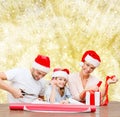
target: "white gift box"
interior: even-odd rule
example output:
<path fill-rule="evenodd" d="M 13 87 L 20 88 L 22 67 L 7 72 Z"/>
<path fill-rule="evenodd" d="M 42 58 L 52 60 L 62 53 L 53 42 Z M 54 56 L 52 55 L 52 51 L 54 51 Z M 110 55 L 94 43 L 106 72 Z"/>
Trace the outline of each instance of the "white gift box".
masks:
<path fill-rule="evenodd" d="M 89 91 L 87 92 L 86 93 L 86 105 L 91 105 L 100 106 L 101 100 L 101 93 L 99 92 L 94 92 L 90 93 Z"/>

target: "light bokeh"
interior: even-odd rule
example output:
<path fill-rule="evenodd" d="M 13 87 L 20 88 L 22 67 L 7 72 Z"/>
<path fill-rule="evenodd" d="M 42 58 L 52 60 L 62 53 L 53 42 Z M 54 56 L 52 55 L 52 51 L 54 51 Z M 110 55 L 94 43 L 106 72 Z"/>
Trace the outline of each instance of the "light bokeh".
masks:
<path fill-rule="evenodd" d="M 86 50 L 90 49 L 94 49 L 100 56 L 102 60 L 100 67 L 96 69 L 93 73 L 94 74 L 104 81 L 107 74 L 108 75 L 116 75 L 119 79 L 120 73 L 120 6 L 120 0 L 0 0 L 0 61 L 0 71 L 5 71 L 14 67 L 30 67 L 34 59 L 38 53 L 42 54 L 47 55 L 51 58 L 51 71 L 46 78 L 50 79 L 52 70 L 55 67 L 65 67 L 69 68 L 71 72 L 78 71 L 80 70 L 79 62 L 82 55 Z M 109 94 L 110 100 L 120 101 L 120 81 L 116 85 L 109 86 Z M 7 103 L 6 92 L 0 89 L 0 103 Z"/>

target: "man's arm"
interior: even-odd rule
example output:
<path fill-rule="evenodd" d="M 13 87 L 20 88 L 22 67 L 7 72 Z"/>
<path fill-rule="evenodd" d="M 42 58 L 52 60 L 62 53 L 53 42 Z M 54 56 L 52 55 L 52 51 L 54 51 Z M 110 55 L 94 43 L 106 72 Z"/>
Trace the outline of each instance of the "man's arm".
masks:
<path fill-rule="evenodd" d="M 0 89 L 2 89 L 11 93 L 14 97 L 15 98 L 22 98 L 23 96 L 20 89 L 16 89 L 7 83 L 3 81 L 7 81 L 7 77 L 5 73 L 4 72 L 0 72 Z"/>

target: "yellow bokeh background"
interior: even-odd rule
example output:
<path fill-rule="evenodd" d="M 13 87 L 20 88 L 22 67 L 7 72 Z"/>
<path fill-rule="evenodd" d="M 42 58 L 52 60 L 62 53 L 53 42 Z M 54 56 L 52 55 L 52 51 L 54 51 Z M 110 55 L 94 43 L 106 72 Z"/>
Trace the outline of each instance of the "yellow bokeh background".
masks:
<path fill-rule="evenodd" d="M 0 71 L 5 71 L 12 68 L 17 67 L 30 67 L 33 61 L 37 54 L 41 54 L 48 55 L 51 60 L 51 71 L 47 76 L 48 80 L 51 76 L 52 69 L 55 67 L 65 67 L 69 68 L 71 72 L 78 71 L 80 70 L 80 59 L 85 51 L 89 49 L 94 49 L 100 56 L 102 60 L 100 67 L 96 69 L 93 73 L 94 74 L 104 81 L 107 75 L 116 75 L 119 80 L 120 72 L 120 6 L 120 0 L 0 0 Z M 113 100 L 120 101 L 120 81 L 118 83 L 109 87 L 109 96 L 111 101 Z M 0 103 L 7 103 L 6 92 L 0 89 Z"/>

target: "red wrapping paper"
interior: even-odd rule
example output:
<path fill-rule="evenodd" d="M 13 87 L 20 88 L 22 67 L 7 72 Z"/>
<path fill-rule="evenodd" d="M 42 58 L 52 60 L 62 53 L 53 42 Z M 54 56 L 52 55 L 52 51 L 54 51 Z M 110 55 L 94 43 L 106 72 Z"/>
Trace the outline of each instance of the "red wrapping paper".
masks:
<path fill-rule="evenodd" d="M 31 111 L 42 112 L 40 111 L 49 112 L 71 112 L 69 113 L 74 112 L 94 112 L 96 111 L 96 107 L 95 106 L 85 105 L 80 105 L 76 104 L 78 105 L 73 104 L 75 105 L 71 104 L 22 104 L 16 103 L 18 104 L 14 103 L 11 103 L 9 106 L 10 110 L 24 110 Z"/>

